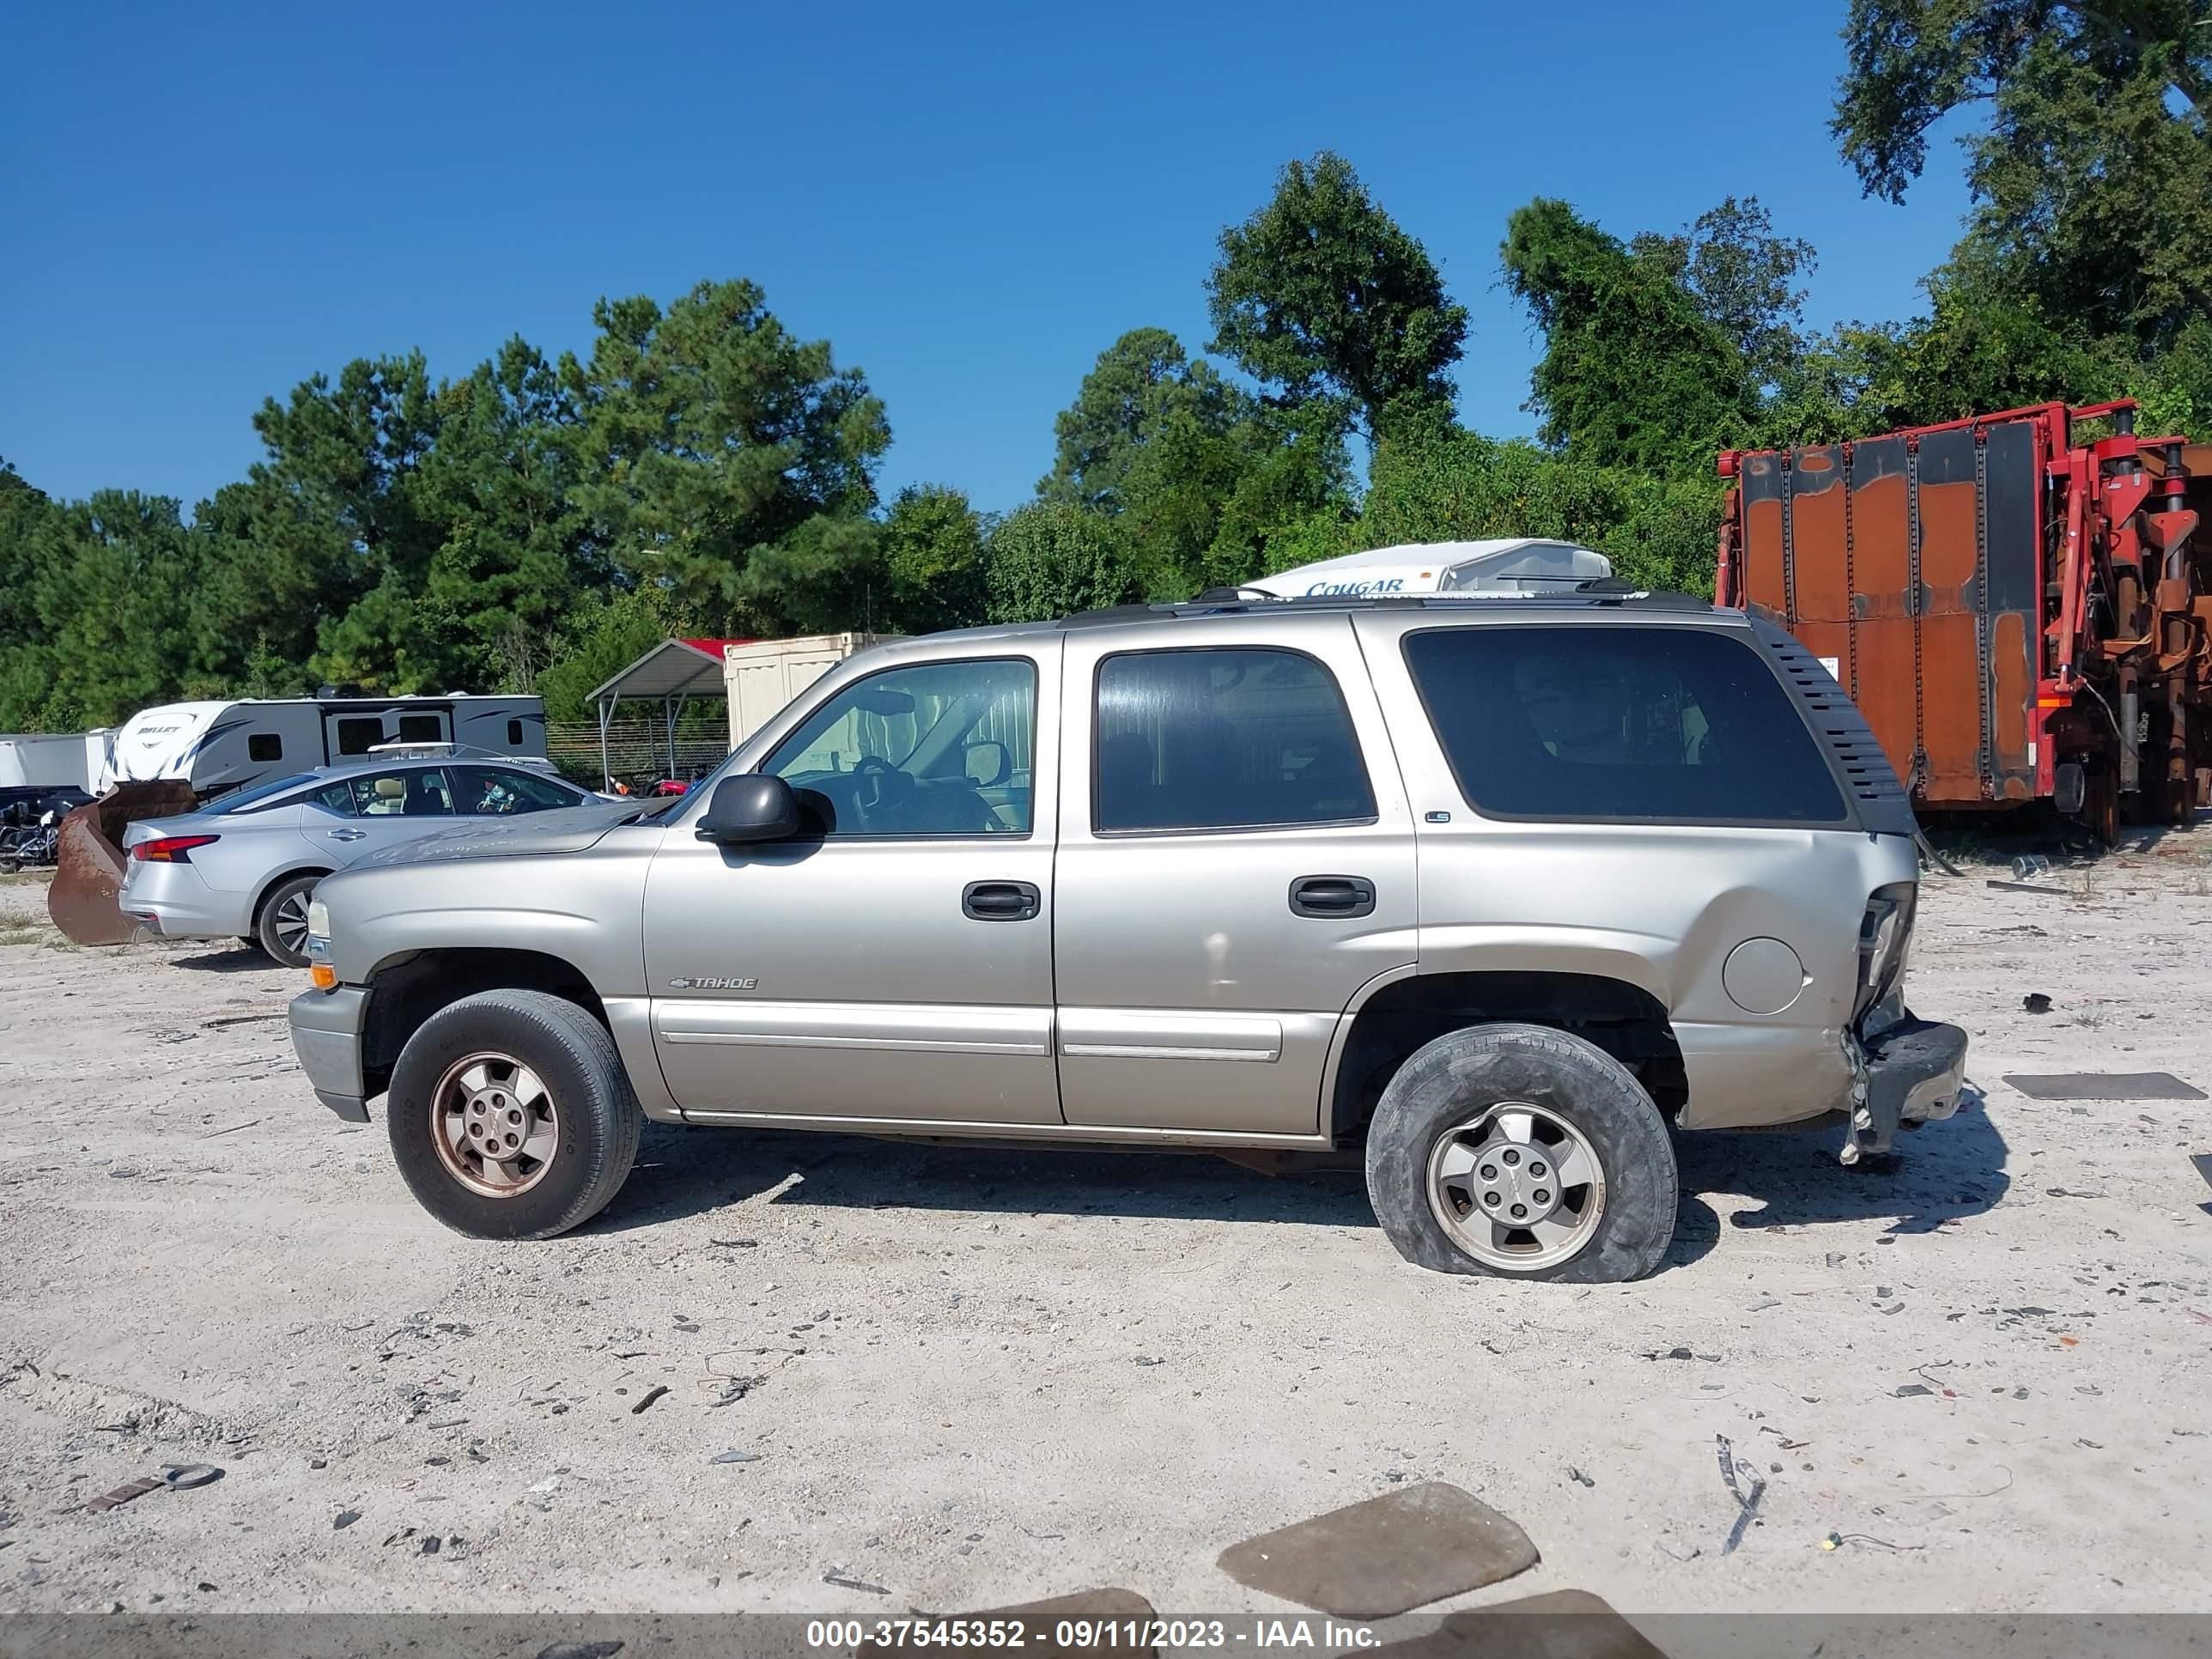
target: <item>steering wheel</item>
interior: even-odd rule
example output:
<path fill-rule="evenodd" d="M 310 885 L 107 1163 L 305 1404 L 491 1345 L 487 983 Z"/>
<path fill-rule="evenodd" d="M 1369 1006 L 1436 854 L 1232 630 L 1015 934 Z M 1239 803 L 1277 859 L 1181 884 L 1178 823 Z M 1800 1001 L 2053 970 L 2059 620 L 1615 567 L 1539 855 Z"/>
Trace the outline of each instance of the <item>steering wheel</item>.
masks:
<path fill-rule="evenodd" d="M 880 757 L 865 755 L 855 763 L 852 775 L 856 780 L 865 777 L 873 779 L 872 785 L 855 785 L 854 805 L 865 818 L 893 810 L 914 792 L 915 781 L 911 776 Z"/>

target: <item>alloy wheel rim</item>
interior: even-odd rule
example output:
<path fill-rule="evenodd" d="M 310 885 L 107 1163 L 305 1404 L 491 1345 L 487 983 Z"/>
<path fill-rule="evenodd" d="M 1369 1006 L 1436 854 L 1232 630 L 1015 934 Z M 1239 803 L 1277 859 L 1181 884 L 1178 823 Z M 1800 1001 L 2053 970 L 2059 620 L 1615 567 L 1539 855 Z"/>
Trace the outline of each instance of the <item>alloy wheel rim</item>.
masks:
<path fill-rule="evenodd" d="M 1485 1264 L 1506 1273 L 1528 1273 L 1572 1260 L 1589 1243 L 1604 1213 L 1606 1191 L 1602 1166 L 1588 1137 L 1564 1117 L 1531 1103 L 1516 1101 L 1494 1103 L 1437 1137 L 1428 1161 L 1427 1187 L 1431 1211 L 1457 1247 Z"/>
<path fill-rule="evenodd" d="M 280 945 L 287 951 L 295 955 L 304 954 L 308 932 L 307 913 L 312 890 L 301 890 L 286 896 L 276 907 L 273 930 Z"/>
<path fill-rule="evenodd" d="M 538 1073 L 511 1055 L 489 1051 L 469 1054 L 447 1067 L 432 1092 L 428 1109 L 433 1141 L 446 1171 L 470 1191 L 490 1199 L 514 1198 L 532 1189 L 550 1169 L 559 1145 L 559 1126 L 553 1099 Z"/>

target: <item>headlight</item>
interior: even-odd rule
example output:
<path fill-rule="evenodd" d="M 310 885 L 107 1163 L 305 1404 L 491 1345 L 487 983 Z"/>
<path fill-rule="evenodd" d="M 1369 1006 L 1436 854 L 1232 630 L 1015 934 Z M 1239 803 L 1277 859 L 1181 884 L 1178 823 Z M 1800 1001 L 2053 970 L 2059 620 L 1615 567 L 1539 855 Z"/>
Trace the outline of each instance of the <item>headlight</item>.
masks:
<path fill-rule="evenodd" d="M 1871 896 L 1862 921 L 1858 949 L 1858 989 L 1854 1009 L 1855 1018 L 1884 999 L 1900 979 L 1917 895 L 1915 883 L 1895 883 L 1876 890 Z"/>
<path fill-rule="evenodd" d="M 328 910 L 325 904 L 319 901 L 310 901 L 307 914 L 307 927 L 309 936 L 316 939 L 327 939 L 331 937 Z"/>

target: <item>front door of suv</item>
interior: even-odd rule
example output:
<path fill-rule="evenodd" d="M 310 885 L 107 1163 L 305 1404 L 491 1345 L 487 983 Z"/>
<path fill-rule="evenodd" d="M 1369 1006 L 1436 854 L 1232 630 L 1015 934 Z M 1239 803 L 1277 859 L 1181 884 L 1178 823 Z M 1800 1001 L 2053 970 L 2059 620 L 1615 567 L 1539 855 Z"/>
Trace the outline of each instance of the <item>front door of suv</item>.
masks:
<path fill-rule="evenodd" d="M 648 871 L 643 918 L 654 1046 L 671 1094 L 686 1111 L 1042 1125 L 1061 1121 L 1051 1046 L 1055 795 L 1048 742 L 1058 707 L 1060 639 L 1053 635 L 986 655 L 907 659 L 841 682 L 774 745 L 755 769 L 785 776 L 817 821 L 811 838 L 762 847 L 723 847 L 696 839 L 686 817 L 673 825 Z"/>
<path fill-rule="evenodd" d="M 1245 619 L 1161 621 L 1146 628 L 1069 631 L 1063 691 L 1060 852 L 1056 872 L 1055 959 L 1062 1104 L 1071 1125 L 1311 1135 L 1322 1128 L 1321 1085 L 1345 1010 L 1364 984 L 1416 961 L 1415 838 L 1393 752 L 1348 617 L 1322 613 L 1269 617 L 1264 637 Z"/>

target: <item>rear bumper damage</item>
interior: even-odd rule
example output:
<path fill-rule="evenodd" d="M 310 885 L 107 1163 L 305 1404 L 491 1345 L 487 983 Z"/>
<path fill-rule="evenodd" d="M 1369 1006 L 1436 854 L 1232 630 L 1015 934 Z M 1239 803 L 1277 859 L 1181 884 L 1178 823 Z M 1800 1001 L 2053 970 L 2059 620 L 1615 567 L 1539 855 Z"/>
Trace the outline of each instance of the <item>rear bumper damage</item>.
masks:
<path fill-rule="evenodd" d="M 1856 1075 L 1849 1127 L 1840 1158 L 1846 1166 L 1889 1152 L 1901 1124 L 1942 1120 L 1956 1113 L 1963 1090 L 1968 1041 L 1966 1031 L 1954 1025 L 1917 1019 L 1908 1013 L 1870 1036 L 1847 1035 L 1845 1046 Z"/>

